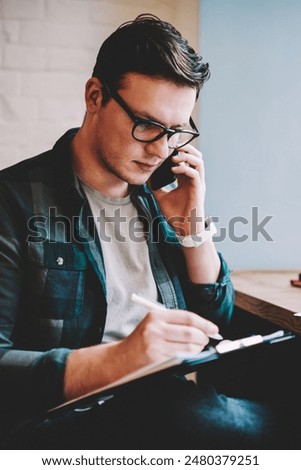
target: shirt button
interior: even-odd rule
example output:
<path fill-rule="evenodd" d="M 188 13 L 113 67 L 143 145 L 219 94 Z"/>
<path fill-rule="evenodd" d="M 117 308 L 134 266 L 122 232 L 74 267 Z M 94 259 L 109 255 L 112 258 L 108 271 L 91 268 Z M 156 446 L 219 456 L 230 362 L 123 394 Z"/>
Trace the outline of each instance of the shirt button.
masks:
<path fill-rule="evenodd" d="M 56 259 L 56 263 L 59 265 L 63 265 L 64 261 L 65 260 L 61 257 L 59 257 Z"/>

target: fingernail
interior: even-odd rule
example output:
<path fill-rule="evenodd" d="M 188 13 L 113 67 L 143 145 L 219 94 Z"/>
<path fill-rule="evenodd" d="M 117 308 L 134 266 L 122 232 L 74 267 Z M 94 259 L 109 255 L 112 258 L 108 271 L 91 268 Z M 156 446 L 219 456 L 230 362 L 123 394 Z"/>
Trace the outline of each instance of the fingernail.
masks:
<path fill-rule="evenodd" d="M 219 340 L 223 340 L 223 337 L 218 333 L 214 334 L 209 334 L 208 337 L 212 339 Z"/>

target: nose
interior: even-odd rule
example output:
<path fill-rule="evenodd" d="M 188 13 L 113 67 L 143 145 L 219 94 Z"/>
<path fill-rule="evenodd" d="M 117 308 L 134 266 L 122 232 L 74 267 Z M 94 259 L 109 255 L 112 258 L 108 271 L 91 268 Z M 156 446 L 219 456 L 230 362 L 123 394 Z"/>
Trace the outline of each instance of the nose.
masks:
<path fill-rule="evenodd" d="M 148 153 L 161 159 L 161 160 L 165 160 L 171 153 L 171 149 L 168 146 L 168 140 L 166 135 L 164 135 L 158 140 L 154 142 L 147 143 L 146 145 L 146 149 Z"/>

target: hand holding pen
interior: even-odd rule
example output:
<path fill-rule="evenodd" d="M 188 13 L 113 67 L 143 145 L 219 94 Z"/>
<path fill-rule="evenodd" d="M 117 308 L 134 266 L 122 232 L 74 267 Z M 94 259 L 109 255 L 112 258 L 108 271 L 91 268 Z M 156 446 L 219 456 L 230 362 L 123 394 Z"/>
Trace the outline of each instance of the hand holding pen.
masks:
<path fill-rule="evenodd" d="M 152 302 L 140 296 L 135 293 L 133 293 L 131 298 L 132 302 L 138 303 L 139 304 L 151 310 L 158 310 L 165 311 L 169 310 L 163 304 L 157 303 Z M 223 338 L 218 332 L 214 333 L 209 333 L 206 334 L 210 338 L 217 340 L 222 340 Z"/>

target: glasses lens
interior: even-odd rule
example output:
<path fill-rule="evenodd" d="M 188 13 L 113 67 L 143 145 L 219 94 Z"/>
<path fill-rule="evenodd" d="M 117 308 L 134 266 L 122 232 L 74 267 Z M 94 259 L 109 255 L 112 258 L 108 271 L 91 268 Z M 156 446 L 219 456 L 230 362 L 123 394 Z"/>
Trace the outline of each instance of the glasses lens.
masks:
<path fill-rule="evenodd" d="M 154 123 L 148 122 L 143 122 L 143 121 L 136 124 L 133 129 L 133 137 L 138 140 L 141 141 L 146 142 L 150 142 L 159 138 L 159 136 L 163 135 L 164 132 L 162 128 Z"/>
<path fill-rule="evenodd" d="M 170 136 L 168 140 L 168 146 L 171 148 L 175 148 L 179 146 L 181 141 L 181 135 L 180 133 L 176 133 L 171 135 Z"/>
<path fill-rule="evenodd" d="M 169 139 L 168 144 L 170 148 L 175 148 L 184 146 L 196 137 L 197 137 L 195 134 L 187 132 L 182 132 L 172 135 Z"/>

